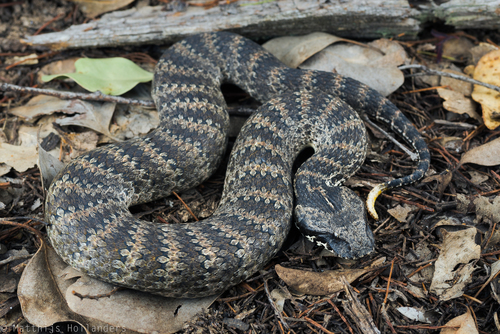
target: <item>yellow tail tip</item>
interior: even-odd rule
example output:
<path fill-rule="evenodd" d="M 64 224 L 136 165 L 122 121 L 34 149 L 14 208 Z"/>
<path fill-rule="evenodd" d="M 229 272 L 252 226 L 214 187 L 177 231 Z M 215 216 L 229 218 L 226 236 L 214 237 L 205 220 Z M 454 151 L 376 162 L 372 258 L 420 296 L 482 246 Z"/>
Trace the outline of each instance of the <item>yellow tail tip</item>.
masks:
<path fill-rule="evenodd" d="M 375 202 L 379 195 L 386 190 L 387 190 L 387 188 L 386 184 L 382 183 L 377 185 L 372 189 L 368 195 L 366 202 L 366 205 L 368 213 L 376 220 L 380 219 L 375 209 Z"/>

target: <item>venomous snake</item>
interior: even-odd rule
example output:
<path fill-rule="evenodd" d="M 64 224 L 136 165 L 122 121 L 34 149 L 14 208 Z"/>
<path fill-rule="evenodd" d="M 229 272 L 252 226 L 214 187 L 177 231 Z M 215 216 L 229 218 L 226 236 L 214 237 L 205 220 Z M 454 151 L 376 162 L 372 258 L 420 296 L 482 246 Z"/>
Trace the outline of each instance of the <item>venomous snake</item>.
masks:
<path fill-rule="evenodd" d="M 89 275 L 114 284 L 171 297 L 201 297 L 221 292 L 245 279 L 263 267 L 280 249 L 291 226 L 294 197 L 292 165 L 298 153 L 306 147 L 313 147 L 315 152 L 295 173 L 295 215 L 299 228 L 310 238 L 344 257 L 358 258 L 374 250 L 374 237 L 368 226 L 363 202 L 354 192 L 340 185 L 364 162 L 367 145 L 365 128 L 358 114 L 365 114 L 386 123 L 419 153 L 419 165 L 410 176 L 384 183 L 377 191 L 408 184 L 421 178 L 429 165 L 429 152 L 419 133 L 395 106 L 372 89 L 354 80 L 331 73 L 288 68 L 254 42 L 232 33 L 220 32 L 195 35 L 175 44 L 164 53 L 155 70 L 152 94 L 160 114 L 160 127 L 144 137 L 99 148 L 75 159 L 56 176 L 48 192 L 45 209 L 50 241 L 58 254 L 70 265 Z M 208 178 L 218 167 L 226 146 L 229 120 L 220 86 L 224 81 L 235 84 L 263 103 L 258 112 L 249 118 L 237 139 L 230 158 L 221 203 L 213 216 L 201 222 L 173 225 L 144 222 L 133 217 L 127 207 L 191 188 Z"/>

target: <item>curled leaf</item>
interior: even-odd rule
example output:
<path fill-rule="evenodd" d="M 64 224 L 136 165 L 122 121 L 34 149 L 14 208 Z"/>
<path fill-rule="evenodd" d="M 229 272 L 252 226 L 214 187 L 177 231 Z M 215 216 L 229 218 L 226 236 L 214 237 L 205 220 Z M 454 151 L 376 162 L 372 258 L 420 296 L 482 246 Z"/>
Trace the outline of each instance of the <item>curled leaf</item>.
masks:
<path fill-rule="evenodd" d="M 347 282 L 351 283 L 360 276 L 367 272 L 365 269 L 355 269 L 333 270 L 322 272 L 313 272 L 301 270 L 286 268 L 276 264 L 276 272 L 281 279 L 291 288 L 295 291 L 300 293 L 314 295 L 327 295 L 341 290 L 345 287 L 340 278 L 345 277 Z"/>
<path fill-rule="evenodd" d="M 488 129 L 492 130 L 499 126 L 500 126 L 500 93 L 483 86 L 475 85 L 472 95 L 473 99 L 481 104 L 483 109 L 483 117 L 485 125 Z M 500 50 L 495 50 L 486 54 L 481 58 L 476 67 L 474 73 L 474 79 L 487 83 L 500 86 Z"/>

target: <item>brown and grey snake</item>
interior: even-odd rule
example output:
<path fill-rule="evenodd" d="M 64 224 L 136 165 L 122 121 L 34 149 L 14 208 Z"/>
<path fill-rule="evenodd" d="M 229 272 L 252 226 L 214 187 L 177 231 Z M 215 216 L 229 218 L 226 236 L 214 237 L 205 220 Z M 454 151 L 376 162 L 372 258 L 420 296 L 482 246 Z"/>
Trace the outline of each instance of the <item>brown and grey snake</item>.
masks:
<path fill-rule="evenodd" d="M 374 249 L 374 237 L 368 226 L 363 202 L 355 193 L 341 184 L 358 169 L 364 160 L 367 146 L 365 127 L 358 114 L 366 114 L 387 124 L 417 150 L 420 158 L 417 169 L 411 175 L 383 184 L 381 190 L 408 184 L 421 178 L 429 166 L 429 153 L 425 143 L 408 119 L 391 103 L 372 89 L 354 80 L 331 73 L 288 68 L 254 42 L 232 33 L 219 32 L 194 35 L 170 47 L 161 58 L 155 71 L 152 94 L 161 116 L 161 125 L 145 137 L 99 148 L 74 160 L 57 175 L 50 187 L 46 202 L 46 219 L 50 225 L 48 231 L 52 245 L 65 262 L 85 273 L 113 284 L 172 297 L 199 297 L 218 293 L 242 281 L 263 267 L 280 249 L 291 226 L 293 207 L 299 228 L 311 239 L 344 257 L 360 258 Z M 228 116 L 220 87 L 224 81 L 235 84 L 263 103 L 258 112 L 251 116 L 241 131 L 231 154 L 221 202 L 213 216 L 203 221 L 189 224 L 166 225 L 142 221 L 133 217 L 128 207 L 192 188 L 208 178 L 218 167 L 227 144 Z M 315 153 L 301 166 L 292 179 L 292 164 L 304 147 L 312 147 Z"/>

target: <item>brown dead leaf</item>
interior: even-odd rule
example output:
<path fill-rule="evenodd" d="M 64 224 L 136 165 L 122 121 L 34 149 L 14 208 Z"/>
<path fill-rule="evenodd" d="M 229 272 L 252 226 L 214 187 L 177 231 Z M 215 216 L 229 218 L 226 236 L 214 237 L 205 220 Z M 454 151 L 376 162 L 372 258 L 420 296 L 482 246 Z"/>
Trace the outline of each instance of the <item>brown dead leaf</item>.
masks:
<path fill-rule="evenodd" d="M 81 59 L 78 57 L 70 58 L 53 62 L 46 65 L 41 68 L 37 75 L 37 79 L 40 84 L 46 83 L 41 79 L 42 76 L 49 75 L 71 73 L 75 72 L 75 64 L 76 60 Z M 71 81 L 70 79 L 67 81 Z"/>
<path fill-rule="evenodd" d="M 408 214 L 412 212 L 414 212 L 418 209 L 417 207 L 412 205 L 405 204 L 402 206 L 403 205 L 398 205 L 395 207 L 387 210 L 389 214 L 399 221 L 403 223 L 407 221 Z"/>
<path fill-rule="evenodd" d="M 495 196 L 491 203 L 489 198 L 483 196 L 479 196 L 473 200 L 475 207 L 477 217 L 474 221 L 477 223 L 482 219 L 486 218 L 490 219 L 493 223 L 497 224 L 500 223 L 500 196 Z"/>
<path fill-rule="evenodd" d="M 70 321 L 74 321 L 82 325 L 82 318 L 74 314 L 67 306 L 63 299 L 61 292 L 67 289 L 73 283 L 70 280 L 66 281 L 59 276 L 67 265 L 57 256 L 53 250 L 43 243 L 39 250 L 32 258 L 23 272 L 18 287 L 18 296 L 25 319 L 30 323 L 39 327 L 47 327 L 57 322 Z M 39 273 L 46 273 L 44 276 Z"/>
<path fill-rule="evenodd" d="M 442 54 L 443 57 L 449 57 L 460 60 L 464 60 L 470 57 L 470 49 L 475 46 L 470 40 L 464 37 L 458 38 L 451 38 L 445 41 L 443 45 L 443 49 Z"/>
<path fill-rule="evenodd" d="M 84 14 L 89 18 L 94 18 L 99 15 L 108 12 L 116 10 L 126 6 L 134 0 L 71 0 L 77 3 Z"/>
<path fill-rule="evenodd" d="M 89 128 L 105 135 L 117 141 L 119 140 L 112 135 L 109 130 L 109 125 L 113 116 L 116 104 L 107 102 L 102 103 L 98 102 L 90 102 L 78 100 L 63 100 L 56 97 L 42 95 L 38 95 L 30 100 L 26 105 L 12 109 L 9 113 L 23 118 L 27 121 L 32 122 L 45 115 L 51 115 L 58 112 L 76 116 L 57 119 L 54 121 L 58 124 L 63 126 L 68 125 L 75 125 Z"/>
<path fill-rule="evenodd" d="M 486 282 L 483 285 L 480 290 L 476 293 L 476 297 L 483 289 L 483 288 L 489 284 L 491 288 L 493 298 L 498 302 L 496 303 L 500 303 L 500 298 L 499 294 L 500 290 L 500 278 L 498 274 L 500 270 L 500 261 L 495 261 L 491 266 L 491 271 L 490 276 Z"/>
<path fill-rule="evenodd" d="M 4 163 L 9 166 L 14 168 L 17 172 L 23 172 L 30 168 L 34 167 L 37 163 L 38 155 L 36 146 L 22 146 L 12 145 L 5 143 L 0 143 L 0 163 Z"/>
<path fill-rule="evenodd" d="M 302 36 L 288 36 L 276 38 L 269 41 L 262 45 L 266 49 L 286 65 L 292 68 L 296 68 L 306 60 L 329 45 L 330 45 L 339 41 L 346 41 L 345 39 L 329 34 L 321 32 L 316 32 Z"/>
<path fill-rule="evenodd" d="M 500 138 L 498 138 L 480 146 L 473 148 L 461 156 L 460 164 L 472 163 L 484 166 L 491 166 L 500 165 Z"/>
<path fill-rule="evenodd" d="M 443 146 L 449 151 L 451 151 L 455 153 L 460 153 L 462 152 L 463 138 L 461 137 L 447 136 L 445 136 L 440 139 L 439 138 L 439 143 Z"/>
<path fill-rule="evenodd" d="M 489 179 L 489 176 L 484 174 L 485 173 L 481 173 L 474 171 L 470 171 L 468 172 L 471 177 L 471 182 L 474 184 L 479 185 Z"/>
<path fill-rule="evenodd" d="M 56 97 L 44 95 L 37 95 L 30 100 L 29 102 L 22 106 L 11 109 L 9 113 L 22 118 L 28 122 L 33 122 L 45 115 L 51 115 L 57 112 L 62 112 L 67 114 L 84 113 L 89 107 L 87 102 L 79 100 L 63 100 Z"/>
<path fill-rule="evenodd" d="M 463 230 L 454 232 L 448 232 L 442 229 L 443 239 L 440 255 L 434 265 L 435 270 L 430 289 L 434 293 L 439 297 L 440 301 L 444 301 L 459 297 L 463 295 L 465 285 L 472 280 L 471 274 L 475 269 L 475 260 L 479 259 L 481 250 L 480 245 L 476 244 L 475 239 L 477 232 L 476 228 L 468 228 Z M 457 265 L 461 265 L 458 269 L 454 270 Z"/>
<path fill-rule="evenodd" d="M 471 99 L 466 97 L 460 92 L 442 88 L 438 88 L 437 91 L 440 97 L 445 100 L 443 107 L 447 110 L 459 114 L 466 114 L 482 123 L 482 119 L 480 115 L 475 111 L 476 107 L 474 103 Z"/>
<path fill-rule="evenodd" d="M 480 85 L 475 85 L 472 95 L 473 99 L 482 105 L 483 111 L 483 119 L 485 124 L 488 129 L 492 130 L 499 126 L 500 126 L 500 93 Z M 500 50 L 495 50 L 484 55 L 480 60 L 475 68 L 474 74 L 473 78 L 480 81 L 498 86 L 500 86 Z"/>
<path fill-rule="evenodd" d="M 42 178 L 42 185 L 45 190 L 49 190 L 48 189 L 53 179 L 60 170 L 64 167 L 64 163 L 50 154 L 40 146 L 38 148 L 39 155 L 39 159 L 38 163 Z"/>
<path fill-rule="evenodd" d="M 451 181 L 453 177 L 453 172 L 449 170 L 447 170 L 447 171 L 441 174 L 432 175 L 423 179 L 421 182 L 426 183 L 434 181 L 438 181 L 438 189 L 437 189 L 439 194 L 443 194 L 445 192 L 444 191 Z"/>
<path fill-rule="evenodd" d="M 311 57 L 299 66 L 302 68 L 331 72 L 335 72 L 345 76 L 353 78 L 379 91 L 382 95 L 387 96 L 401 86 L 404 80 L 404 74 L 396 67 L 404 62 L 406 58 L 406 54 L 403 48 L 395 42 L 386 40 L 378 40 L 366 45 L 374 47 L 366 47 L 345 43 L 336 44 L 328 47 Z"/>
<path fill-rule="evenodd" d="M 469 51 L 472 57 L 472 64 L 477 64 L 482 57 L 486 54 L 490 52 L 498 49 L 497 47 L 493 45 L 488 43 L 480 42 L 479 45 L 472 47 Z"/>
<path fill-rule="evenodd" d="M 117 329 L 121 332 L 161 333 L 173 333 L 179 330 L 198 313 L 208 308 L 218 296 L 214 296 L 197 299 L 180 299 L 168 298 L 132 290 L 124 289 L 104 298 L 94 299 L 77 297 L 73 291 L 81 295 L 95 296 L 101 294 L 106 294 L 114 288 L 112 285 L 98 281 L 80 273 L 69 267 L 60 259 L 52 248 L 43 245 L 24 270 L 18 288 L 18 293 L 24 315 L 27 321 L 38 327 L 48 327 L 56 322 L 69 321 L 77 322 L 88 331 L 94 327 L 94 333 L 107 333 Z"/>
<path fill-rule="evenodd" d="M 54 122 L 62 126 L 73 125 L 89 128 L 105 135 L 114 140 L 119 141 L 119 139 L 114 137 L 109 131 L 109 127 L 115 108 L 116 104 L 108 102 L 101 103 L 97 102 L 90 102 L 80 101 L 82 108 L 79 109 L 79 113 L 74 116 L 58 119 Z"/>
<path fill-rule="evenodd" d="M 117 105 L 113 118 L 113 122 L 110 127 L 110 131 L 114 136 L 123 140 L 140 136 L 145 135 L 158 126 L 160 121 L 158 112 L 155 110 L 151 110 L 138 106 L 124 106 Z"/>
<path fill-rule="evenodd" d="M 417 321 L 431 324 L 432 322 L 436 320 L 437 319 L 432 319 L 432 313 L 430 312 L 425 311 L 423 307 L 419 308 L 413 307 L 399 307 L 397 308 L 396 308 L 401 314 L 410 319 L 414 321 Z"/>
<path fill-rule="evenodd" d="M 452 78 L 444 76 L 442 76 L 440 80 L 440 85 L 444 86 L 448 86 L 452 91 L 458 92 L 465 96 L 470 97 L 472 93 L 473 85 L 465 81 Z M 450 69 L 444 69 L 443 72 L 455 74 L 462 76 L 467 76 L 464 72 L 459 71 Z"/>
<path fill-rule="evenodd" d="M 444 325 L 448 328 L 443 328 L 440 333 L 443 334 L 474 334 L 479 333 L 476 326 L 474 319 L 469 308 L 466 313 L 460 316 L 453 318 Z"/>
<path fill-rule="evenodd" d="M 361 269 L 332 270 L 323 272 L 312 272 L 301 270 L 286 268 L 276 264 L 275 269 L 277 274 L 290 288 L 299 293 L 313 295 L 327 295 L 342 290 L 344 285 L 342 283 L 341 278 L 345 277 L 349 283 L 350 283 L 368 271 Z"/>

